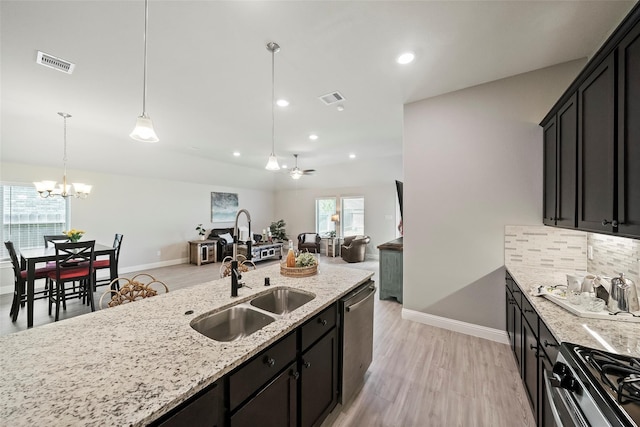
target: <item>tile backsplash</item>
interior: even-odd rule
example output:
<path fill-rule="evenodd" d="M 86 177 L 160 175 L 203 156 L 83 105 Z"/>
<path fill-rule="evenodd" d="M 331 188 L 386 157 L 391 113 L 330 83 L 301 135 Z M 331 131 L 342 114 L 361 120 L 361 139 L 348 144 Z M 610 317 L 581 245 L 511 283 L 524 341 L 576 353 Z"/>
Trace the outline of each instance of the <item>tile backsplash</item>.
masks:
<path fill-rule="evenodd" d="M 505 226 L 505 265 L 541 267 L 565 271 L 585 271 L 587 267 L 587 237 L 585 232 L 542 226 Z"/>
<path fill-rule="evenodd" d="M 588 271 L 595 274 L 606 276 L 614 276 L 622 272 L 637 284 L 640 282 L 640 240 L 544 226 L 505 226 L 505 265 L 540 267 L 570 272 L 575 271 Z M 593 253 L 593 259 L 589 260 L 587 255 L 588 247 L 592 247 Z"/>

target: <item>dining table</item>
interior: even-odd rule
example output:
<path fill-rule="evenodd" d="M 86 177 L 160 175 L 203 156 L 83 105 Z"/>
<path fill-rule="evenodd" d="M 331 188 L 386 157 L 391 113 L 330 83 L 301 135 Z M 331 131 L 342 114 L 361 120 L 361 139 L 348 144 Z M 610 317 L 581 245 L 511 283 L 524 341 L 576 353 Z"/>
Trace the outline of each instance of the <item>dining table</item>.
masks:
<path fill-rule="evenodd" d="M 44 248 L 44 247 L 37 248 L 25 249 L 20 251 L 21 259 L 21 269 L 26 269 L 27 273 L 26 281 L 27 293 L 27 328 L 33 327 L 34 288 L 36 264 L 56 261 L 56 252 L 55 247 Z M 110 264 L 110 280 L 117 279 L 117 267 L 115 257 L 116 251 L 114 247 L 96 243 L 94 250 L 95 257 L 102 256 L 109 256 Z"/>

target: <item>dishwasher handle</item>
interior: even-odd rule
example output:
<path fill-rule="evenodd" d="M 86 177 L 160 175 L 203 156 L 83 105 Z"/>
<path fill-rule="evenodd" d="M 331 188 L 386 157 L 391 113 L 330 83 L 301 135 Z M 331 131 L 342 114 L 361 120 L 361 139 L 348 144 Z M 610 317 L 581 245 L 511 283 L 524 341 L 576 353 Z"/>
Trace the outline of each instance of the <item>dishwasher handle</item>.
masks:
<path fill-rule="evenodd" d="M 355 303 L 345 307 L 345 312 L 349 312 L 358 308 L 358 306 L 359 306 L 363 304 L 370 298 L 375 294 L 376 289 L 377 288 L 373 285 L 369 287 L 369 294 L 361 300 Z"/>

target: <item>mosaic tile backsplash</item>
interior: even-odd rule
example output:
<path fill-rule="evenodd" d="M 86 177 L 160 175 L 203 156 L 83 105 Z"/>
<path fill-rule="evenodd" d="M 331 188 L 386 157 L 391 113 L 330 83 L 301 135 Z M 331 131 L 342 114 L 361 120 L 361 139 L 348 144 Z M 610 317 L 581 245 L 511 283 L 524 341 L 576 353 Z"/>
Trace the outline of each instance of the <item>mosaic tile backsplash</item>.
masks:
<path fill-rule="evenodd" d="M 539 267 L 571 272 L 572 271 L 585 271 L 587 267 L 587 238 L 586 233 L 582 232 L 551 227 L 541 226 L 505 226 L 505 265 Z"/>
<path fill-rule="evenodd" d="M 614 276 L 622 272 L 638 285 L 640 280 L 640 240 L 544 226 L 505 226 L 505 265 L 540 267 L 570 272 L 575 271 L 585 271 L 604 276 Z M 593 259 L 589 260 L 587 255 L 588 247 L 592 247 L 593 253 Z"/>

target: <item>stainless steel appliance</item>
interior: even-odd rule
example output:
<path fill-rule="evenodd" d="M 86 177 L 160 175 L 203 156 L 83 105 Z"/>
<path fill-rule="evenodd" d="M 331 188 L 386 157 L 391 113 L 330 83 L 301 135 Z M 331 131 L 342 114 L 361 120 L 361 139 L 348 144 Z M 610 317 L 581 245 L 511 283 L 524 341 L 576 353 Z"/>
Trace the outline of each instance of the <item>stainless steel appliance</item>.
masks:
<path fill-rule="evenodd" d="M 374 282 L 370 280 L 352 291 L 340 300 L 340 312 L 343 325 L 340 341 L 342 370 L 340 403 L 344 404 L 348 402 L 363 383 L 365 374 L 372 360 L 373 342 L 373 330 L 374 296 L 376 290 Z"/>
<path fill-rule="evenodd" d="M 640 427 L 640 359 L 625 355 L 621 355 L 563 342 L 552 372 L 544 371 L 546 391 L 556 425 L 568 427 L 580 426 L 607 427 Z"/>

